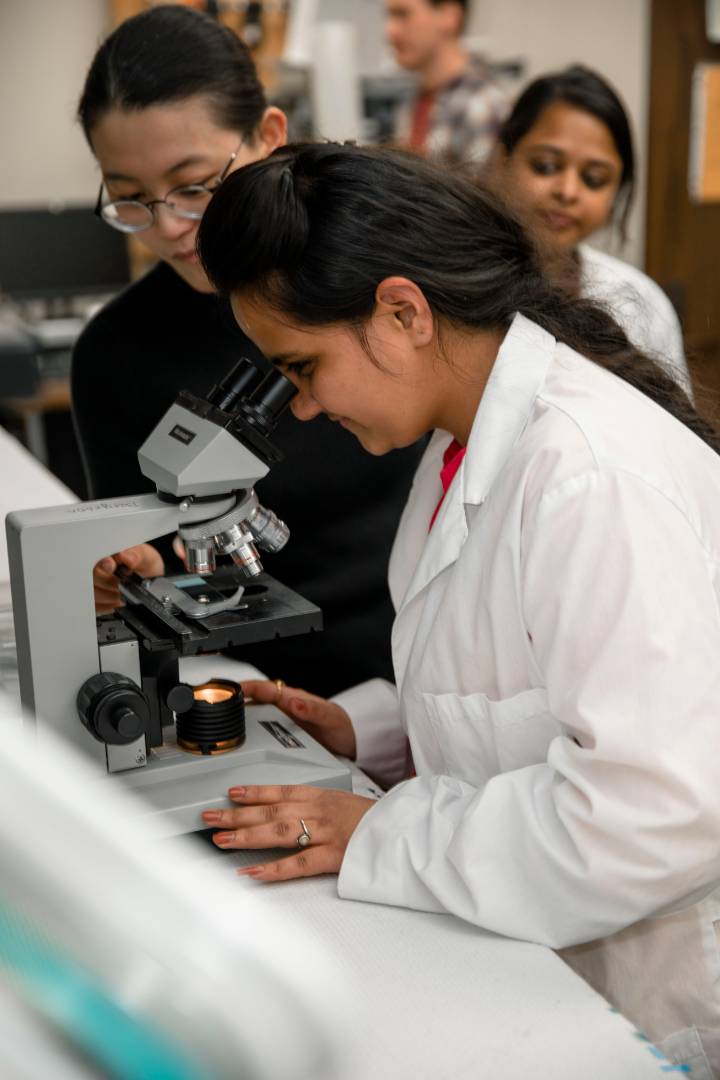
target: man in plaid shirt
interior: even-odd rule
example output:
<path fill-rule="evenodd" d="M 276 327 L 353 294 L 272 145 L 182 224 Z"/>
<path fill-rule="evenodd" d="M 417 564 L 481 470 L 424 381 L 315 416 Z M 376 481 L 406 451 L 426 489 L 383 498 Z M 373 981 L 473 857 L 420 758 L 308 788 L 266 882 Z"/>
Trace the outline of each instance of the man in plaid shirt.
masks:
<path fill-rule="evenodd" d="M 492 81 L 482 60 L 467 53 L 460 41 L 469 0 L 386 0 L 386 34 L 398 64 L 416 73 L 420 83 L 420 91 L 412 103 L 399 111 L 396 130 L 396 141 L 427 156 L 449 162 L 472 161 L 482 162 L 487 158 L 495 143 L 495 137 L 507 110 L 506 94 Z"/>

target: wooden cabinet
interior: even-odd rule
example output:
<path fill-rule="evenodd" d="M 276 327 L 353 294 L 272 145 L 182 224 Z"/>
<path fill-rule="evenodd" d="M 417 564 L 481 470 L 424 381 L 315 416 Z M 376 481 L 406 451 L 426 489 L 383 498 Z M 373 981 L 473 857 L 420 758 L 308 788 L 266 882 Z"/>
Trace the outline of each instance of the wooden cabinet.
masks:
<path fill-rule="evenodd" d="M 709 403 L 717 421 L 720 416 L 720 202 L 695 203 L 688 193 L 692 80 L 696 65 L 702 61 L 720 62 L 720 44 L 711 42 L 706 35 L 706 0 L 652 0 L 650 107 L 646 247 L 646 270 L 668 293 L 678 309 L 685 333 L 690 369 L 699 390 L 706 386 L 717 398 L 717 405 Z M 720 129 L 709 134 L 720 141 Z"/>
<path fill-rule="evenodd" d="M 268 0 L 258 5 L 252 5 L 246 0 L 168 0 L 168 2 L 180 2 L 196 10 L 216 13 L 221 22 L 231 28 L 242 38 L 245 27 L 249 7 L 260 7 L 262 32 L 258 46 L 250 50 L 257 67 L 260 78 L 267 90 L 271 91 L 277 83 L 279 61 L 284 45 L 289 0 Z M 118 25 L 126 19 L 156 4 L 143 0 L 111 0 L 111 6 L 113 25 Z"/>

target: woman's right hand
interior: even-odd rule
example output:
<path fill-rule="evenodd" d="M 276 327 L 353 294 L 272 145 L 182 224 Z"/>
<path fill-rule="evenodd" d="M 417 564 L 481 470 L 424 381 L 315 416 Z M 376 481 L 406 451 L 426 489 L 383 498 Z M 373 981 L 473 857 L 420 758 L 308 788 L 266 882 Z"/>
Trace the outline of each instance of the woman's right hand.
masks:
<path fill-rule="evenodd" d="M 279 681 L 263 680 L 245 680 L 242 684 L 244 696 L 259 704 L 270 704 L 276 706 L 330 752 L 354 759 L 356 755 L 356 744 L 355 735 L 349 715 L 341 706 L 301 689 L 286 686 Z"/>
<path fill-rule="evenodd" d="M 117 568 L 121 565 L 142 577 L 154 577 L 164 574 L 164 565 L 162 557 L 156 549 L 148 544 L 140 544 L 100 560 L 93 568 L 93 582 L 96 614 L 110 613 L 124 602 L 119 591 L 119 578 L 116 573 Z"/>

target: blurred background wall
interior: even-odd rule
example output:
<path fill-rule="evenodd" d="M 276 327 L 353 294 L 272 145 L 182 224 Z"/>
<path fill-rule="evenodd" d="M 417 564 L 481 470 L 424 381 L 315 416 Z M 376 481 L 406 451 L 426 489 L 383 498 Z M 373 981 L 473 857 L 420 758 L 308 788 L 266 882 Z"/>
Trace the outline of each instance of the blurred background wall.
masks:
<path fill-rule="evenodd" d="M 52 199 L 83 202 L 94 196 L 97 173 L 79 128 L 74 121 L 74 112 L 84 74 L 94 51 L 111 24 L 110 5 L 104 0 L 0 0 L 0 206 L 5 207 L 45 201 Z"/>
<path fill-rule="evenodd" d="M 85 70 L 100 40 L 114 22 L 115 6 L 108 0 L 0 0 L 0 144 L 2 148 L 2 168 L 0 172 L 0 208 L 53 199 L 84 202 L 95 197 L 97 172 L 74 119 L 74 109 Z M 630 110 L 639 147 L 644 148 L 647 130 L 647 82 L 649 26 L 649 0 L 533 0 L 473 0 L 467 29 L 493 60 L 518 59 L 524 63 L 526 78 L 580 60 L 599 69 L 616 85 Z M 630 225 L 630 240 L 624 256 L 641 266 L 643 246 L 644 188 L 642 171 L 639 195 Z"/>
<path fill-rule="evenodd" d="M 683 322 L 689 354 L 700 379 L 720 392 L 720 199 L 699 200 L 688 195 L 692 85 L 700 65 L 720 65 L 720 43 L 708 20 L 706 0 L 502 0 L 471 0 L 467 29 L 469 44 L 507 75 L 513 90 L 538 75 L 578 61 L 596 69 L 616 86 L 630 113 L 638 154 L 638 185 L 625 248 L 618 252 L 608 237 L 593 235 L 592 242 L 647 270 L 671 297 Z M 152 0 L 0 0 L 0 254 L 3 250 L 1 211 L 33 205 L 82 204 L 90 215 L 98 187 L 98 173 L 73 114 L 86 70 L 97 46 L 113 25 L 147 6 Z M 383 128 L 368 111 L 369 100 L 391 109 L 397 98 L 383 103 L 384 86 L 403 79 L 383 41 L 384 0 L 267 0 L 262 6 L 263 34 L 254 58 L 272 97 L 290 113 L 293 136 L 313 133 L 313 59 L 282 65 L 286 15 L 316 9 L 318 18 L 350 20 L 357 32 L 359 74 L 363 79 L 367 125 L 360 137 L 370 138 Z M 224 22 L 244 34 L 248 0 L 214 0 Z M 147 265 L 139 245 L 130 245 L 131 273 L 136 274 Z M 320 123 L 319 132 L 341 138 L 345 133 L 332 130 Z M 715 123 L 707 139 L 718 141 Z M 345 78 L 346 68 L 336 63 L 340 78 Z M 333 103 L 332 93 L 320 100 Z"/>

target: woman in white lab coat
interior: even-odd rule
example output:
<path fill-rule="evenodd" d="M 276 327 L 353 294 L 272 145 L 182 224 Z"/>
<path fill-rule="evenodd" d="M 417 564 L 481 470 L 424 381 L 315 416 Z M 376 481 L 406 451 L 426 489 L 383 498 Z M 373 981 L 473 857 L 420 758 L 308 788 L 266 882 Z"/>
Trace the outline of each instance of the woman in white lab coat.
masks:
<path fill-rule="evenodd" d="M 235 809 L 204 814 L 220 848 L 290 847 L 294 853 L 245 871 L 262 882 L 339 870 L 340 896 L 454 914 L 489 930 L 553 947 L 664 1049 L 703 1078 L 720 1068 L 717 930 L 720 920 L 720 800 L 717 765 L 720 748 L 720 442 L 668 376 L 635 349 L 607 313 L 584 300 L 570 300 L 547 280 L 525 232 L 489 194 L 416 158 L 394 152 L 330 145 L 287 148 L 230 176 L 212 199 L 200 228 L 200 253 L 210 278 L 231 300 L 240 327 L 299 388 L 293 412 L 305 421 L 325 412 L 373 454 L 384 454 L 434 430 L 401 523 L 389 569 L 396 614 L 392 645 L 397 688 L 377 679 L 327 702 L 298 690 L 260 681 L 248 688 L 259 701 L 273 701 L 331 748 L 397 785 L 376 803 L 352 794 L 304 787 L 233 788 Z"/>
<path fill-rule="evenodd" d="M 521 93 L 500 129 L 492 177 L 503 197 L 511 202 L 543 244 L 551 260 L 559 257 L 573 289 L 607 307 L 639 349 L 672 365 L 684 387 L 690 386 L 681 330 L 676 314 L 667 296 L 652 279 L 635 267 L 585 242 L 601 230 L 612 230 L 622 246 L 626 241 L 626 227 L 635 187 L 635 158 L 630 124 L 623 105 L 612 87 L 599 74 L 576 64 L 564 70 L 537 78 Z"/>

